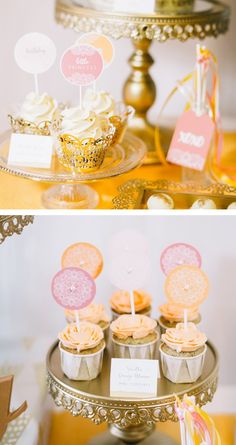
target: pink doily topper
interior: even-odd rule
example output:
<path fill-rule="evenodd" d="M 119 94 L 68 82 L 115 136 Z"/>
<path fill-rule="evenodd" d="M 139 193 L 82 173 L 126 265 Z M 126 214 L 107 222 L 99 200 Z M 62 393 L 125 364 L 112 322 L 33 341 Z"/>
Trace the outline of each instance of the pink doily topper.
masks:
<path fill-rule="evenodd" d="M 139 255 L 143 255 L 148 253 L 148 244 L 147 239 L 142 233 L 137 230 L 131 229 L 125 229 L 116 233 L 112 238 L 110 242 L 110 252 L 112 256 L 128 253 L 135 253 Z"/>
<path fill-rule="evenodd" d="M 105 67 L 106 67 L 112 63 L 114 56 L 114 47 L 111 41 L 107 36 L 94 32 L 88 32 L 90 33 L 86 33 L 79 37 L 78 41 L 77 39 L 77 44 L 87 44 L 92 46 L 96 48 L 101 52 L 103 59 Z"/>
<path fill-rule="evenodd" d="M 87 45 L 80 45 L 77 45 L 69 48 L 65 51 L 61 59 L 61 70 L 62 74 L 67 81 L 72 84 L 76 86 L 88 86 L 94 83 L 98 79 L 101 74 L 103 70 L 103 58 L 98 49 L 94 48 L 93 46 Z"/>
<path fill-rule="evenodd" d="M 164 274 L 167 275 L 174 269 L 178 266 L 185 265 L 190 265 L 195 266 L 200 268 L 202 263 L 201 255 L 197 249 L 193 246 L 189 244 L 183 243 L 176 243 L 171 245 L 170 245 L 162 252 L 160 260 L 161 268 Z"/>
<path fill-rule="evenodd" d="M 51 287 L 53 296 L 57 303 L 64 308 L 71 310 L 77 310 L 82 309 L 90 304 L 93 300 L 95 296 L 96 292 L 96 286 L 94 281 L 89 274 L 85 271 L 81 269 L 73 267 L 71 267 L 59 271 L 53 278 Z"/>
<path fill-rule="evenodd" d="M 115 256 L 110 262 L 109 269 L 110 280 L 114 286 L 120 289 L 132 291 L 132 290 L 140 288 L 144 285 L 148 277 L 150 266 L 147 256 L 143 255 L 138 255 L 135 253 L 126 253 Z"/>

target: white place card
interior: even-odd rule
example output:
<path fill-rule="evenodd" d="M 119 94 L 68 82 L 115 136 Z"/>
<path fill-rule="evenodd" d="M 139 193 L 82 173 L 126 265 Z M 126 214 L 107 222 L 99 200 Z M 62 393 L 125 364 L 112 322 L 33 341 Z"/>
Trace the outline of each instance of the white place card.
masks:
<path fill-rule="evenodd" d="M 15 133 L 11 135 L 9 153 L 8 160 L 8 164 L 11 165 L 31 167 L 50 169 L 52 157 L 53 151 L 53 138 L 50 136 L 30 135 L 22 134 L 15 134 Z"/>
<path fill-rule="evenodd" d="M 140 398 L 155 397 L 157 394 L 157 379 L 160 378 L 159 360 L 152 360 L 118 359 L 113 358 L 111 362 L 110 389 L 110 397 L 119 397 Z"/>

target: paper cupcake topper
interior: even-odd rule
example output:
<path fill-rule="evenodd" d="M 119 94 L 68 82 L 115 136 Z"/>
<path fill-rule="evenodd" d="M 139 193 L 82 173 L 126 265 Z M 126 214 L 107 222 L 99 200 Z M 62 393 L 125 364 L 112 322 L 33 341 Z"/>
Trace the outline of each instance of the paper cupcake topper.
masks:
<path fill-rule="evenodd" d="M 63 252 L 61 263 L 63 268 L 73 267 L 77 267 L 82 269 L 89 273 L 93 279 L 97 278 L 101 272 L 103 268 L 103 259 L 102 255 L 98 249 L 94 246 L 88 243 L 77 243 L 70 246 Z"/>
<path fill-rule="evenodd" d="M 149 270 L 149 262 L 146 256 L 139 256 L 133 253 L 126 253 L 118 255 L 111 260 L 109 269 L 110 279 L 113 285 L 118 288 L 124 290 L 132 291 L 135 289 L 141 288 L 145 283 L 147 279 Z"/>
<path fill-rule="evenodd" d="M 90 45 L 80 45 L 77 45 L 69 48 L 65 51 L 61 59 L 60 65 L 62 74 L 67 81 L 73 85 L 82 87 L 91 85 L 98 79 L 101 74 L 103 70 L 103 59 L 101 54 L 97 49 Z"/>
<path fill-rule="evenodd" d="M 38 74 L 44 73 L 51 68 L 55 61 L 56 57 L 56 48 L 54 43 L 49 37 L 45 35 L 40 33 L 35 32 L 33 33 L 26 34 L 19 39 L 16 44 L 14 52 L 15 60 L 18 65 L 22 70 L 35 76 L 35 88 L 37 94 L 38 92 Z"/>
<path fill-rule="evenodd" d="M 165 283 L 165 293 L 167 298 L 169 302 L 181 305 L 185 308 L 189 308 L 193 306 L 197 306 L 203 301 L 207 298 L 209 290 L 209 283 L 208 278 L 202 270 L 195 266 L 184 265 L 176 267 L 168 276 Z"/>
<path fill-rule="evenodd" d="M 167 275 L 174 269 L 178 266 L 183 265 L 192 265 L 200 268 L 202 263 L 201 255 L 195 247 L 189 244 L 183 243 L 176 243 L 168 246 L 163 252 L 160 259 L 161 268 L 164 274 Z"/>
<path fill-rule="evenodd" d="M 96 286 L 94 281 L 89 274 L 85 271 L 81 269 L 72 267 L 61 270 L 54 277 L 52 281 L 52 294 L 57 303 L 61 306 L 66 309 L 78 311 L 80 309 L 82 309 L 90 304 L 93 300 L 95 296 L 96 292 Z"/>
<path fill-rule="evenodd" d="M 130 229 L 125 229 L 115 234 L 111 240 L 110 245 L 110 252 L 113 257 L 120 254 L 131 253 L 135 253 L 140 256 L 148 253 L 148 243 L 146 238 L 143 234 L 136 230 Z"/>
<path fill-rule="evenodd" d="M 95 32 L 92 32 L 84 34 L 77 40 L 76 44 L 80 44 L 90 45 L 92 46 L 99 50 L 103 58 L 104 64 L 105 68 L 106 67 L 112 63 L 114 56 L 114 47 L 110 39 L 104 35 Z"/>

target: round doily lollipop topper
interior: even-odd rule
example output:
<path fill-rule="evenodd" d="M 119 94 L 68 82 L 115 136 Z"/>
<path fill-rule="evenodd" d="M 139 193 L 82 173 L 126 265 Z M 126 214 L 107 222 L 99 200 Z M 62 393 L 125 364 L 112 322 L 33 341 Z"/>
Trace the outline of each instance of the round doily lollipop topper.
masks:
<path fill-rule="evenodd" d="M 61 262 L 62 268 L 75 267 L 80 268 L 84 270 L 90 274 L 93 279 L 97 278 L 101 272 L 103 268 L 103 258 L 101 252 L 94 246 L 88 243 L 77 243 L 68 247 L 63 253 Z"/>
<path fill-rule="evenodd" d="M 100 51 L 102 55 L 105 67 L 106 67 L 112 63 L 114 56 L 114 47 L 111 41 L 107 36 L 94 32 L 90 32 L 85 34 L 84 34 L 80 37 L 79 38 L 76 43 L 79 44 L 86 44 L 90 45 L 94 47 Z"/>
<path fill-rule="evenodd" d="M 98 79 L 101 74 L 103 70 L 103 58 L 98 49 L 90 45 L 78 44 L 74 46 L 67 49 L 62 56 L 60 65 L 62 74 L 67 81 L 72 84 L 79 87 L 88 86 L 94 83 Z"/>
<path fill-rule="evenodd" d="M 176 267 L 167 277 L 165 284 L 165 292 L 168 302 L 174 303 L 180 305 L 185 308 L 190 308 L 193 306 L 197 306 L 201 303 L 207 298 L 209 290 L 209 283 L 208 278 L 202 270 L 195 266 L 185 265 Z"/>
<path fill-rule="evenodd" d="M 96 292 L 96 286 L 94 281 L 88 273 L 82 269 L 71 267 L 59 271 L 53 278 L 51 288 L 53 297 L 59 305 L 66 309 L 78 311 L 80 309 L 82 309 L 90 304 L 93 300 L 95 296 Z"/>
<path fill-rule="evenodd" d="M 147 239 L 142 233 L 137 230 L 131 229 L 125 229 L 116 233 L 112 238 L 110 242 L 110 247 L 109 249 L 112 256 L 128 253 L 135 253 L 138 255 L 146 255 L 148 252 L 148 244 Z"/>
<path fill-rule="evenodd" d="M 15 60 L 19 67 L 24 71 L 28 73 L 34 74 L 38 74 L 46 72 L 52 66 L 55 61 L 56 57 L 56 48 L 54 42 L 46 35 L 34 32 L 23 35 L 16 43 L 14 52 Z"/>
<path fill-rule="evenodd" d="M 198 250 L 193 246 L 189 244 L 183 243 L 177 243 L 170 245 L 162 252 L 160 260 L 161 268 L 164 274 L 167 275 L 174 269 L 178 266 L 185 265 L 190 265 L 195 266 L 199 268 L 201 267 L 202 261 L 201 256 Z"/>
<path fill-rule="evenodd" d="M 131 291 L 135 289 L 141 288 L 145 283 L 147 279 L 150 267 L 148 258 L 145 256 L 139 256 L 134 253 L 124 253 L 114 257 L 110 262 L 109 269 L 110 280 L 114 286 L 119 289 Z"/>

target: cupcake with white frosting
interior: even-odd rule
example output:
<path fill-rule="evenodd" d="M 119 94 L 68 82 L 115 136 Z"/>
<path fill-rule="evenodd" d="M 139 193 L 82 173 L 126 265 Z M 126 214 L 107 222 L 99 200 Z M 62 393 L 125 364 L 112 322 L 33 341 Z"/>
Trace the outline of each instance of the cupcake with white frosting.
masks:
<path fill-rule="evenodd" d="M 78 311 L 80 321 L 86 321 L 97 325 L 103 330 L 104 336 L 107 339 L 109 331 L 110 322 L 110 318 L 103 304 L 99 304 L 93 303 Z M 76 321 L 75 312 L 76 311 L 70 310 L 66 310 L 65 313 L 67 322 L 69 323 L 73 323 Z"/>
<path fill-rule="evenodd" d="M 89 172 L 97 170 L 102 165 L 105 155 L 107 149 L 111 146 L 115 130 L 107 118 L 87 109 L 76 107 L 62 110 L 59 123 L 55 125 L 56 129 L 57 150 L 59 161 L 67 168 L 74 171 L 83 172 Z"/>
<path fill-rule="evenodd" d="M 138 359 L 153 359 L 155 355 L 157 342 L 159 339 L 159 335 L 157 331 L 157 325 L 156 321 L 144 315 L 139 315 L 122 315 L 111 323 L 112 339 L 113 348 L 115 357 L 119 358 Z"/>
<path fill-rule="evenodd" d="M 103 353 L 105 346 L 103 331 L 98 325 L 84 321 L 80 323 L 79 330 L 75 323 L 69 324 L 58 336 L 60 342 L 59 345 L 61 360 L 61 366 L 64 373 L 70 380 L 93 380 L 98 376 L 102 369 Z"/>
<path fill-rule="evenodd" d="M 94 112 L 98 115 L 103 116 L 108 118 L 114 115 L 115 107 L 115 101 L 111 94 L 107 92 L 103 91 L 97 92 L 91 89 L 87 89 L 84 96 L 83 101 L 83 107 L 88 110 Z"/>
<path fill-rule="evenodd" d="M 34 92 L 30 92 L 26 97 L 17 115 L 17 117 L 9 116 L 10 121 L 13 131 L 16 132 L 28 134 L 46 135 L 50 135 L 51 132 L 50 129 L 52 123 L 57 117 L 59 112 L 59 108 L 58 104 L 56 100 L 46 93 L 40 95 Z"/>
<path fill-rule="evenodd" d="M 165 333 L 161 337 L 162 342 L 159 349 L 160 350 L 162 370 L 165 377 L 174 383 L 191 383 L 196 381 L 201 376 L 204 364 L 207 348 L 206 344 L 207 338 L 205 334 L 199 331 L 194 323 L 189 322 L 186 327 L 183 323 L 176 324 L 176 328 L 167 329 Z"/>

